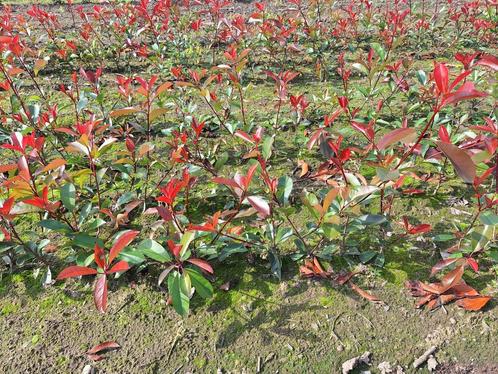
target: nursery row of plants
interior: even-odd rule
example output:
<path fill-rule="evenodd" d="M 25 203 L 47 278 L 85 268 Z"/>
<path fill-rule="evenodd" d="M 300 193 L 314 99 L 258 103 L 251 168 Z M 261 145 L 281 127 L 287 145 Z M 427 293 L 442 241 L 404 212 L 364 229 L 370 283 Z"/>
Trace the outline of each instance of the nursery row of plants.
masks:
<path fill-rule="evenodd" d="M 498 60 L 495 54 L 498 15 L 495 1 L 367 1 L 291 0 L 283 2 L 256 2 L 245 7 L 223 0 L 176 1 L 111 1 L 96 5 L 73 5 L 70 0 L 59 8 L 3 6 L 0 20 L 0 249 L 3 274 L 28 271 L 46 287 L 73 277 L 94 282 L 94 304 L 99 313 L 107 311 L 109 282 L 153 271 L 158 273 L 157 286 L 167 290 L 169 302 L 180 315 L 188 316 L 191 298 L 212 298 L 216 269 L 225 266 L 228 257 L 251 263 L 264 263 L 270 275 L 280 280 L 284 269 L 296 261 L 301 276 L 347 286 L 371 302 L 383 302 L 361 284 L 361 275 L 384 266 L 390 248 L 384 244 L 389 240 L 425 243 L 441 255 L 425 278 L 406 283 L 418 307 L 436 308 L 453 301 L 468 311 L 481 310 L 493 296 L 475 290 L 463 280 L 471 272 L 498 269 L 496 230 L 498 223 L 498 130 L 496 110 Z M 466 200 L 467 220 L 445 217 L 443 222 L 428 222 L 423 214 L 414 216 L 407 205 L 436 198 L 449 185 L 458 193 L 452 198 Z"/>

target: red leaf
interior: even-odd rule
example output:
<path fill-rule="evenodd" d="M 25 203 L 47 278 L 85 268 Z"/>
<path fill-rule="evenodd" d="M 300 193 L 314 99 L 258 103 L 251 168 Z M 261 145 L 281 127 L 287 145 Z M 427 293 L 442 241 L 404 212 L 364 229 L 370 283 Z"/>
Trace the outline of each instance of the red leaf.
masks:
<path fill-rule="evenodd" d="M 118 349 L 122 347 L 117 343 L 113 341 L 107 341 L 102 343 L 95 346 L 88 351 L 87 352 L 88 355 L 96 354 L 100 352 L 105 350 L 106 351 L 112 349 Z"/>
<path fill-rule="evenodd" d="M 187 262 L 191 263 L 197 266 L 203 270 L 211 274 L 215 273 L 214 272 L 214 271 L 210 264 L 206 261 L 202 259 L 196 258 L 190 258 L 192 259 L 188 259 Z"/>
<path fill-rule="evenodd" d="M 57 280 L 87 275 L 93 275 L 97 274 L 97 270 L 88 267 L 78 266 L 70 266 L 65 269 L 57 276 Z"/>
<path fill-rule="evenodd" d="M 125 261 L 123 260 L 118 262 L 113 266 L 112 266 L 110 270 L 107 271 L 107 274 L 110 274 L 118 272 L 123 272 L 129 269 L 130 267 L 128 263 Z"/>
<path fill-rule="evenodd" d="M 325 130 L 323 128 L 319 128 L 321 129 L 316 130 L 310 138 L 307 144 L 308 151 L 309 150 L 311 150 L 316 142 L 317 142 L 319 138 Z"/>
<path fill-rule="evenodd" d="M 439 129 L 439 130 L 438 134 L 441 141 L 447 143 L 451 143 L 448 132 L 445 126 L 443 125 L 441 125 Z"/>
<path fill-rule="evenodd" d="M 458 175 L 467 183 L 473 183 L 474 179 L 476 176 L 476 167 L 470 156 L 463 150 L 454 145 L 449 143 L 445 143 L 441 141 L 436 141 L 439 148 L 446 156 L 450 160 L 454 167 Z"/>
<path fill-rule="evenodd" d="M 475 65 L 479 65 L 488 67 L 496 71 L 498 70 L 498 58 L 494 56 L 490 55 L 484 55 L 477 61 Z"/>
<path fill-rule="evenodd" d="M 103 249 L 97 244 L 96 244 L 94 248 L 94 260 L 98 267 L 102 269 L 105 269 L 105 254 Z"/>
<path fill-rule="evenodd" d="M 44 200 L 38 197 L 32 197 L 34 198 L 27 199 L 23 201 L 25 204 L 32 205 L 38 208 L 43 209 L 45 208 L 45 205 Z"/>
<path fill-rule="evenodd" d="M 254 141 L 251 136 L 244 132 L 240 130 L 237 130 L 234 135 L 239 137 L 240 138 L 252 144 L 254 144 Z"/>
<path fill-rule="evenodd" d="M 415 134 L 415 130 L 412 128 L 400 128 L 392 131 L 382 137 L 377 144 L 377 148 L 380 150 L 386 149 L 389 146 L 402 140 L 412 136 Z"/>
<path fill-rule="evenodd" d="M 226 178 L 218 177 L 216 177 L 212 179 L 214 183 L 223 184 L 230 187 L 237 188 L 242 188 L 234 180 Z"/>
<path fill-rule="evenodd" d="M 107 287 L 107 281 L 106 276 L 107 275 L 103 274 L 97 278 L 95 285 L 94 292 L 94 302 L 97 310 L 103 313 L 107 310 L 107 296 L 108 292 Z"/>
<path fill-rule="evenodd" d="M 127 231 L 119 237 L 119 238 L 114 244 L 110 251 L 109 258 L 109 263 L 111 263 L 124 248 L 133 241 L 133 239 L 140 233 L 137 231 Z"/>
<path fill-rule="evenodd" d="M 167 222 L 173 220 L 173 217 L 169 211 L 169 210 L 162 206 L 158 206 L 156 209 L 159 214 L 164 221 Z"/>
<path fill-rule="evenodd" d="M 441 106 L 458 103 L 459 101 L 477 98 L 484 97 L 488 95 L 487 93 L 476 90 L 473 82 L 465 82 L 457 91 L 447 94 L 444 97 Z"/>
<path fill-rule="evenodd" d="M 260 164 L 256 163 L 250 167 L 249 168 L 246 176 L 244 179 L 244 187 L 245 191 L 247 191 L 256 169 L 259 165 Z"/>
<path fill-rule="evenodd" d="M 474 258 L 469 257 L 469 258 L 465 259 L 467 260 L 467 264 L 477 273 L 479 270 L 479 266 L 477 262 Z"/>
<path fill-rule="evenodd" d="M 270 215 L 270 207 L 268 203 L 265 200 L 258 196 L 251 196 L 247 198 L 249 202 L 258 212 L 264 218 Z"/>
<path fill-rule="evenodd" d="M 469 297 L 462 299 L 461 299 L 456 302 L 458 306 L 463 308 L 469 311 L 477 311 L 481 309 L 488 303 L 491 298 L 490 296 L 477 296 L 475 297 Z"/>
<path fill-rule="evenodd" d="M 408 232 L 409 234 L 414 235 L 428 232 L 432 230 L 432 226 L 429 224 L 419 224 L 421 225 L 413 226 L 408 230 Z"/>
<path fill-rule="evenodd" d="M 449 84 L 448 75 L 448 70 L 445 64 L 441 63 L 435 63 L 434 65 L 434 69 L 433 73 L 436 84 L 440 93 L 446 93 L 448 90 L 448 82 Z"/>

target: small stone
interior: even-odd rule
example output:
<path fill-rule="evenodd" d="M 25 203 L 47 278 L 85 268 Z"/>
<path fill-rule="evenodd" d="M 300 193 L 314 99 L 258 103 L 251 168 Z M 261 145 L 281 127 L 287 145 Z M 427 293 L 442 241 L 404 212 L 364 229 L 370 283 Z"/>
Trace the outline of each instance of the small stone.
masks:
<path fill-rule="evenodd" d="M 83 369 L 81 373 L 82 374 L 91 374 L 95 373 L 95 369 L 90 365 L 86 365 Z"/>
<path fill-rule="evenodd" d="M 382 362 L 377 366 L 381 374 L 388 374 L 393 372 L 393 371 L 392 367 L 390 363 L 386 361 Z"/>
<path fill-rule="evenodd" d="M 348 360 L 342 364 L 342 373 L 344 374 L 348 374 L 354 370 L 357 366 L 364 364 L 370 364 L 370 359 L 371 353 L 367 351 L 368 352 L 366 352 L 360 356 L 352 358 L 353 359 Z"/>
<path fill-rule="evenodd" d="M 242 305 L 243 310 L 248 313 L 252 312 L 254 308 L 252 301 L 251 303 L 246 304 Z"/>
<path fill-rule="evenodd" d="M 449 320 L 452 325 L 455 325 L 456 324 L 456 320 L 454 318 L 450 318 L 450 320 Z"/>
<path fill-rule="evenodd" d="M 429 372 L 433 372 L 437 369 L 438 365 L 438 363 L 434 356 L 431 355 L 427 361 L 427 367 L 429 371 Z"/>
<path fill-rule="evenodd" d="M 271 353 L 265 358 L 264 362 L 265 364 L 272 360 L 275 356 L 275 353 L 273 352 Z"/>
<path fill-rule="evenodd" d="M 344 350 L 344 346 L 342 345 L 338 345 L 336 348 L 336 349 L 338 352 L 342 352 Z"/>

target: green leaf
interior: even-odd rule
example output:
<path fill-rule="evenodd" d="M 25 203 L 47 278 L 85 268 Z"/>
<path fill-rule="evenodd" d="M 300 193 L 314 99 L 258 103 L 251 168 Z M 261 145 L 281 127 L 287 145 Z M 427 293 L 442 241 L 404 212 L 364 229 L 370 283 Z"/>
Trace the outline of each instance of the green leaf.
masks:
<path fill-rule="evenodd" d="M 61 200 L 64 206 L 67 210 L 71 212 L 75 209 L 76 201 L 76 190 L 74 185 L 70 183 L 66 183 L 60 190 L 61 198 Z"/>
<path fill-rule="evenodd" d="M 223 261 L 228 257 L 234 254 L 239 253 L 244 253 L 248 251 L 248 249 L 243 245 L 237 243 L 233 243 L 228 245 L 222 249 L 220 254 L 218 258 L 220 260 L 218 261 Z"/>
<path fill-rule="evenodd" d="M 386 52 L 382 46 L 378 43 L 372 43 L 371 46 L 372 48 L 380 58 L 382 62 L 383 61 L 384 61 L 386 57 Z"/>
<path fill-rule="evenodd" d="M 138 265 L 144 262 L 145 258 L 143 254 L 139 251 L 135 249 L 128 247 L 121 251 L 118 257 L 120 260 L 124 260 L 125 261 L 130 265 Z"/>
<path fill-rule="evenodd" d="M 134 199 L 135 199 L 136 196 L 134 192 L 125 192 L 124 194 L 120 196 L 116 203 L 117 206 L 120 206 L 125 204 L 128 203 Z"/>
<path fill-rule="evenodd" d="M 195 237 L 195 231 L 188 231 L 183 234 L 183 235 L 180 241 L 180 243 L 182 246 L 182 248 L 180 252 L 180 257 L 184 260 L 188 259 L 189 256 L 190 258 L 190 255 L 187 256 L 187 251 L 190 244 L 193 240 Z"/>
<path fill-rule="evenodd" d="M 192 285 L 195 289 L 198 294 L 205 299 L 210 299 L 213 295 L 213 288 L 211 284 L 207 279 L 203 277 L 201 273 L 191 268 L 184 269 L 189 274 Z"/>
<path fill-rule="evenodd" d="M 282 243 L 289 239 L 292 235 L 293 234 L 293 230 L 291 228 L 281 227 L 277 230 L 275 241 L 277 244 Z"/>
<path fill-rule="evenodd" d="M 269 136 L 265 138 L 262 145 L 262 154 L 264 159 L 267 160 L 271 157 L 272 152 L 272 148 L 274 141 L 274 136 Z"/>
<path fill-rule="evenodd" d="M 377 254 L 377 252 L 373 251 L 365 251 L 367 252 L 362 252 L 360 255 L 360 261 L 364 264 L 365 264 L 372 260 Z"/>
<path fill-rule="evenodd" d="M 93 249 L 96 243 L 98 243 L 100 247 L 104 248 L 104 244 L 102 240 L 92 236 L 86 233 L 78 233 L 74 238 L 72 242 L 73 246 L 78 246 L 84 248 Z"/>
<path fill-rule="evenodd" d="M 288 200 L 293 188 L 293 179 L 287 176 L 283 176 L 278 179 L 277 191 L 276 193 L 277 197 L 282 204 L 286 205 L 288 202 Z"/>
<path fill-rule="evenodd" d="M 376 170 L 377 177 L 382 181 L 384 182 L 396 180 L 399 178 L 400 174 L 398 170 L 389 170 L 381 167 L 377 167 Z"/>
<path fill-rule="evenodd" d="M 498 225 L 498 215 L 488 211 L 480 215 L 479 220 L 480 218 L 481 223 L 482 223 L 485 225 L 493 226 Z"/>
<path fill-rule="evenodd" d="M 425 72 L 422 70 L 418 70 L 416 74 L 418 80 L 421 85 L 426 85 L 427 81 L 427 77 Z"/>
<path fill-rule="evenodd" d="M 455 236 L 452 234 L 437 234 L 439 235 L 435 235 L 433 238 L 434 241 L 441 242 L 449 241 L 455 239 Z"/>
<path fill-rule="evenodd" d="M 361 224 L 366 225 L 379 225 L 388 221 L 384 215 L 369 214 L 358 217 L 357 219 Z"/>
<path fill-rule="evenodd" d="M 146 256 L 154 260 L 161 262 L 168 262 L 172 260 L 170 253 L 161 245 L 155 241 L 151 239 L 145 239 L 138 245 L 137 250 L 142 253 Z"/>
<path fill-rule="evenodd" d="M 280 280 L 281 280 L 281 273 L 282 263 L 280 257 L 276 251 L 272 249 L 269 253 L 269 258 L 271 269 L 272 274 L 275 276 Z"/>
<path fill-rule="evenodd" d="M 92 209 L 92 205 L 91 203 L 87 203 L 81 208 L 78 220 L 78 225 L 81 225 L 88 216 L 90 213 Z"/>
<path fill-rule="evenodd" d="M 229 156 L 228 152 L 222 152 L 218 157 L 214 165 L 214 168 L 219 171 L 226 163 L 228 161 L 229 157 Z"/>
<path fill-rule="evenodd" d="M 39 225 L 44 228 L 55 231 L 62 232 L 70 232 L 72 231 L 70 227 L 66 224 L 52 219 L 46 219 L 48 220 L 43 220 L 39 222 Z"/>
<path fill-rule="evenodd" d="M 189 296 L 185 292 L 185 286 L 184 288 L 185 278 L 177 271 L 173 271 L 175 272 L 171 272 L 168 278 L 168 291 L 172 301 L 175 311 L 183 317 L 187 316 L 189 312 Z"/>
<path fill-rule="evenodd" d="M 88 230 L 92 231 L 95 230 L 100 227 L 106 223 L 107 222 L 100 218 L 97 218 L 89 222 Z"/>

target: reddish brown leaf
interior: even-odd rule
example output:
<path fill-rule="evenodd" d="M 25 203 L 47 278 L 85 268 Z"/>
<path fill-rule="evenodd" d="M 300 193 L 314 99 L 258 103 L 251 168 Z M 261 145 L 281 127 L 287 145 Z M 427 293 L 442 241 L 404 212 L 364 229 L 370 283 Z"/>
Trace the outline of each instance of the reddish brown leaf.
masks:
<path fill-rule="evenodd" d="M 442 293 L 456 285 L 459 284 L 462 278 L 464 271 L 464 266 L 459 266 L 453 270 L 445 275 L 441 281 L 441 285 L 443 286 L 444 290 Z"/>
<path fill-rule="evenodd" d="M 17 164 L 8 164 L 6 165 L 0 165 L 0 173 L 4 173 L 9 171 L 17 169 Z"/>
<path fill-rule="evenodd" d="M 478 296 L 479 294 L 476 290 L 469 286 L 464 282 L 462 281 L 461 283 L 451 288 L 451 291 L 456 297 L 461 298 L 474 296 Z"/>
<path fill-rule="evenodd" d="M 467 183 L 472 183 L 476 175 L 476 167 L 474 163 L 468 154 L 463 150 L 452 144 L 439 141 L 437 141 L 438 148 L 443 152 L 453 165 L 458 175 Z"/>
<path fill-rule="evenodd" d="M 105 267 L 105 254 L 103 248 L 101 248 L 97 243 L 94 248 L 94 260 L 98 267 L 102 269 L 106 268 Z"/>
<path fill-rule="evenodd" d="M 432 277 L 440 271 L 446 267 L 454 263 L 460 259 L 458 258 L 446 258 L 448 259 L 443 259 L 439 261 L 436 265 L 433 266 L 430 275 L 430 277 Z"/>
<path fill-rule="evenodd" d="M 416 304 L 416 309 L 420 308 L 434 300 L 436 296 L 434 294 L 430 294 L 420 298 L 419 299 Z"/>
<path fill-rule="evenodd" d="M 113 349 L 118 349 L 122 347 L 119 344 L 114 341 L 107 341 L 102 343 L 95 346 L 88 351 L 87 350 L 87 354 L 92 355 L 90 354 L 95 354 L 99 353 L 103 351 L 107 351 Z"/>
<path fill-rule="evenodd" d="M 381 150 L 385 149 L 391 145 L 398 142 L 411 137 L 415 135 L 415 129 L 411 128 L 400 128 L 392 131 L 388 133 L 381 138 L 377 144 L 377 149 Z"/>
<path fill-rule="evenodd" d="M 196 258 L 191 258 L 187 260 L 188 262 L 193 264 L 197 266 L 203 270 L 211 274 L 215 273 L 214 272 L 214 271 L 210 264 L 206 261 L 202 259 Z"/>
<path fill-rule="evenodd" d="M 42 172 L 45 172 L 53 170 L 66 164 L 66 160 L 59 158 L 52 161 L 43 168 Z"/>
<path fill-rule="evenodd" d="M 461 299 L 457 301 L 457 305 L 469 311 L 477 311 L 481 309 L 488 303 L 491 298 L 490 296 L 477 296 L 475 297 L 469 297 Z"/>
<path fill-rule="evenodd" d="M 352 289 L 362 297 L 372 302 L 381 302 L 381 300 L 377 297 L 365 291 L 352 282 L 349 283 Z"/>

